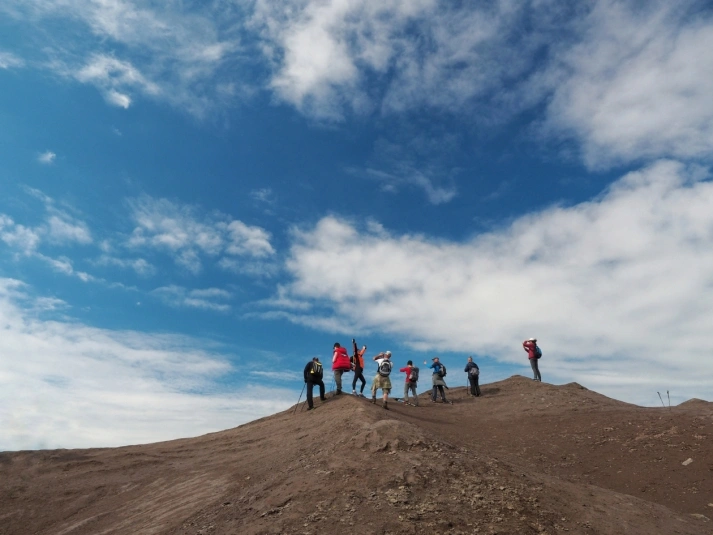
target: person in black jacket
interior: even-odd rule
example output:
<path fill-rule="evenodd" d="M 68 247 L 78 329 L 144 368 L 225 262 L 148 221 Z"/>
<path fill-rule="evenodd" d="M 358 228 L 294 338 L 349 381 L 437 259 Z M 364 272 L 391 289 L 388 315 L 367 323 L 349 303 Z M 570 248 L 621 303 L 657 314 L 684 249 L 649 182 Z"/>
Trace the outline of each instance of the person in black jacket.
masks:
<path fill-rule="evenodd" d="M 323 367 L 317 356 L 305 365 L 304 374 L 304 380 L 306 384 L 307 396 L 308 410 L 314 409 L 313 402 L 313 386 L 318 384 L 320 392 L 320 399 L 325 402 L 325 386 L 323 380 Z"/>
<path fill-rule="evenodd" d="M 481 392 L 479 386 L 479 369 L 477 365 L 469 355 L 468 360 L 464 371 L 468 374 L 468 378 L 470 386 L 470 395 L 476 396 L 480 396 Z"/>

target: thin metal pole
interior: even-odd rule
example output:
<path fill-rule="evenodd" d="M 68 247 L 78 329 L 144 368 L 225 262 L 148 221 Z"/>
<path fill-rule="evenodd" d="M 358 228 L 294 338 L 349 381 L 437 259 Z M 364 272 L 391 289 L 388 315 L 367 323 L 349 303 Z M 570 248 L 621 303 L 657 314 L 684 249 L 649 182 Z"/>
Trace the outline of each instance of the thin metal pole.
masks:
<path fill-rule="evenodd" d="M 306 381 L 303 385 L 303 388 L 298 399 L 298 401 L 296 405 L 295 404 L 295 408 L 293 411 L 293 415 L 295 414 L 297 406 L 300 404 L 301 397 L 304 392 L 306 385 Z"/>

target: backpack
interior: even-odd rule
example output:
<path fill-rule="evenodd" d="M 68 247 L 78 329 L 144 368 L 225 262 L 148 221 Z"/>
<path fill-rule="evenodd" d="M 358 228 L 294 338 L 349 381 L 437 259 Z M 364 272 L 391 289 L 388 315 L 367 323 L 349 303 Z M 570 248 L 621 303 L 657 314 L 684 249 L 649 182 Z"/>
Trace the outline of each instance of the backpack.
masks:
<path fill-rule="evenodd" d="M 446 376 L 447 373 L 445 365 L 441 364 L 441 366 L 438 372 L 437 371 L 438 376 L 442 378 Z"/>
<path fill-rule="evenodd" d="M 409 382 L 413 383 L 417 383 L 419 378 L 419 368 L 417 367 L 412 367 L 410 373 L 410 377 Z"/>
<path fill-rule="evenodd" d="M 388 377 L 390 374 L 392 370 L 392 364 L 389 360 L 384 360 L 379 364 L 378 371 L 379 375 L 383 377 Z"/>
<path fill-rule="evenodd" d="M 535 346 L 535 354 L 537 359 L 540 359 L 542 356 L 542 352 L 539 346 Z"/>
<path fill-rule="evenodd" d="M 469 369 L 469 375 L 472 377 L 478 377 L 479 375 L 479 370 L 477 367 L 473 366 Z"/>
<path fill-rule="evenodd" d="M 323 378 L 323 368 L 321 364 L 322 363 L 314 362 L 313 361 L 312 366 L 311 374 L 315 379 L 322 380 Z"/>

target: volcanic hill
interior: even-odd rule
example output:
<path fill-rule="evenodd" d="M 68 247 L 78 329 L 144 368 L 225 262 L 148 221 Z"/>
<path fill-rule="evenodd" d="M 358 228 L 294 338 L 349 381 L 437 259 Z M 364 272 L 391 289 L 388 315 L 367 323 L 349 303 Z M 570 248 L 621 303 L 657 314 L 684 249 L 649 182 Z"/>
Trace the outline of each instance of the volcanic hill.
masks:
<path fill-rule="evenodd" d="M 462 387 L 449 390 L 453 405 L 431 403 L 426 393 L 421 395 L 419 408 L 391 401 L 389 411 L 353 395 L 331 396 L 309 413 L 299 407 L 228 430 L 199 437 L 153 444 L 106 449 L 6 452 L 0 454 L 0 535 L 179 534 L 183 535 L 244 534 L 557 534 L 713 534 L 713 427 L 713 404 L 696 399 L 671 408 L 644 408 L 609 399 L 574 383 L 557 387 L 516 376 L 481 387 L 483 396 L 473 399 Z"/>

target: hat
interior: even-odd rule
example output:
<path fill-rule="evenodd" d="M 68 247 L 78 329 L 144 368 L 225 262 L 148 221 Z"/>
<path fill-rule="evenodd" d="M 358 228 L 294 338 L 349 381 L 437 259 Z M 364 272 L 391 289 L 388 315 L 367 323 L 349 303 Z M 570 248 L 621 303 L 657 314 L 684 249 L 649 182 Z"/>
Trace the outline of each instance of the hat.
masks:
<path fill-rule="evenodd" d="M 528 342 L 529 341 L 533 341 L 535 342 L 538 340 L 535 338 L 529 338 Z"/>
<path fill-rule="evenodd" d="M 436 356 L 437 357 L 433 357 L 432 360 L 435 360 L 440 358 Z"/>
<path fill-rule="evenodd" d="M 413 364 L 412 360 L 408 360 L 407 363 L 407 365 L 413 365 Z"/>
<path fill-rule="evenodd" d="M 387 350 L 385 353 L 385 355 L 386 357 L 390 357 L 391 356 L 391 352 Z"/>

